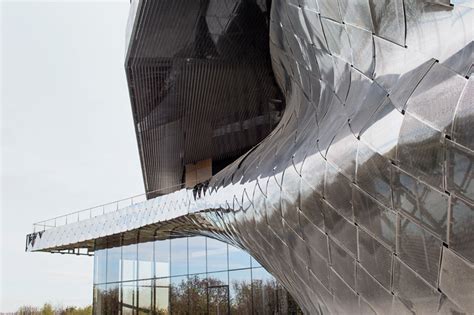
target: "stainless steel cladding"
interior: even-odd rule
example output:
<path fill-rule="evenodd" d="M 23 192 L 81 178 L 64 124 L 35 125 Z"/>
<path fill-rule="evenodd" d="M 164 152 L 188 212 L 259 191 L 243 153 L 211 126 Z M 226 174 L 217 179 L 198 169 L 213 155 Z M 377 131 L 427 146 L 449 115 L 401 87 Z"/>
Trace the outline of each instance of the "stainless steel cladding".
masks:
<path fill-rule="evenodd" d="M 28 250 L 61 250 L 92 246 L 93 242 L 109 236 L 139 229 L 151 230 L 156 235 L 171 233 L 212 236 L 245 249 L 282 283 L 307 314 L 470 313 L 474 311 L 474 101 L 473 63 L 474 1 L 457 0 L 273 0 L 269 26 L 271 59 L 275 78 L 286 99 L 286 107 L 279 123 L 265 140 L 212 178 L 207 187 L 195 197 L 191 190 L 182 190 L 97 217 L 30 235 Z M 208 3 L 227 3 L 232 1 L 215 0 Z"/>

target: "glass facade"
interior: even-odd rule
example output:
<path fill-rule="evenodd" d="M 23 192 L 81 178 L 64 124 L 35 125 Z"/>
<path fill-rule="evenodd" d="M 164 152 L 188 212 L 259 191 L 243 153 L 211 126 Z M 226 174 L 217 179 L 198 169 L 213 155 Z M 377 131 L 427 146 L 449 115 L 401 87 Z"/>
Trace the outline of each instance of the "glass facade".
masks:
<path fill-rule="evenodd" d="M 240 314 L 298 314 L 299 310 L 291 297 L 264 268 L 245 252 L 220 241 L 205 237 L 184 237 L 149 242 L 137 243 L 112 248 L 96 249 L 94 261 L 94 314 L 128 314 L 132 315 L 145 314 Z"/>

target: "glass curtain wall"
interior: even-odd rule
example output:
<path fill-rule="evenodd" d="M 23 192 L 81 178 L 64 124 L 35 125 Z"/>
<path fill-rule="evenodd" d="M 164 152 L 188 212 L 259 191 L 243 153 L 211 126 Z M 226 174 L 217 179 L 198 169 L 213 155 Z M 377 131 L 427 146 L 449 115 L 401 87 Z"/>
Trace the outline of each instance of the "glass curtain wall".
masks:
<path fill-rule="evenodd" d="M 251 257 L 246 252 L 216 240 L 204 237 L 185 237 L 168 240 L 157 240 L 153 242 L 138 243 L 105 249 L 96 250 L 94 261 L 94 314 L 128 314 L 132 315 L 145 314 L 214 314 L 218 315 L 227 314 L 296 314 L 300 311 L 289 305 L 296 305 L 289 294 L 280 286 L 274 278 Z"/>

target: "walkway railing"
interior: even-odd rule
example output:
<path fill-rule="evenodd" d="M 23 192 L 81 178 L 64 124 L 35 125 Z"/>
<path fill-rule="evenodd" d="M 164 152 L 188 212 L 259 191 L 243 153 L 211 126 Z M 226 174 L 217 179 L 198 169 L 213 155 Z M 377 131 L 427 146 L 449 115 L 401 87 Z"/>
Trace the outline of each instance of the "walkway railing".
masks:
<path fill-rule="evenodd" d="M 167 187 L 137 195 L 92 207 L 70 213 L 39 222 L 33 223 L 33 232 L 42 231 L 69 224 L 89 219 L 127 207 L 147 200 L 147 195 L 161 192 L 176 188 L 181 188 L 184 184 L 180 184 L 168 187 Z"/>

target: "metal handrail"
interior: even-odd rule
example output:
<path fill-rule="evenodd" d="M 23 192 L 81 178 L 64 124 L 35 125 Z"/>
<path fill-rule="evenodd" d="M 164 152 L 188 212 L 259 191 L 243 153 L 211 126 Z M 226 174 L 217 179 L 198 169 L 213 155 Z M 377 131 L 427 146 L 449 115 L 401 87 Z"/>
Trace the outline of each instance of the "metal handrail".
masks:
<path fill-rule="evenodd" d="M 61 215 L 56 217 L 34 223 L 33 226 L 33 232 L 35 233 L 39 227 L 41 232 L 42 231 L 75 222 L 77 222 L 100 215 L 118 210 L 135 204 L 137 199 L 141 197 L 145 197 L 150 194 L 170 189 L 179 187 L 183 187 L 184 183 L 162 188 L 144 193 L 132 196 L 127 198 L 116 200 L 111 202 L 80 210 Z M 110 206 L 112 205 L 116 205 L 113 210 L 106 211 L 106 207 Z M 122 207 L 118 205 L 126 201 L 131 201 Z M 69 221 L 68 223 L 68 218 L 76 218 L 77 216 L 77 220 Z M 93 215 L 92 211 L 95 211 L 100 214 Z M 64 220 L 64 224 L 57 224 L 60 223 Z M 82 214 L 86 214 L 85 216 L 80 216 Z M 144 200 L 140 200 L 140 202 L 146 200 L 146 198 Z"/>

